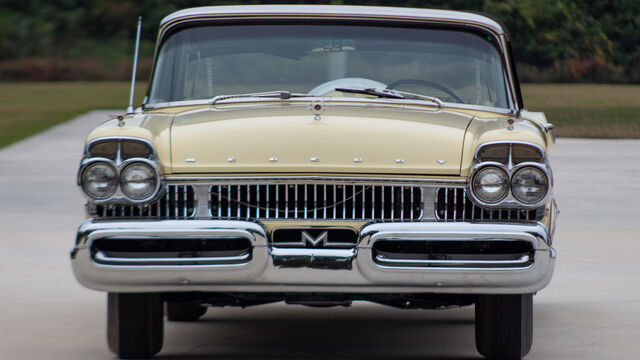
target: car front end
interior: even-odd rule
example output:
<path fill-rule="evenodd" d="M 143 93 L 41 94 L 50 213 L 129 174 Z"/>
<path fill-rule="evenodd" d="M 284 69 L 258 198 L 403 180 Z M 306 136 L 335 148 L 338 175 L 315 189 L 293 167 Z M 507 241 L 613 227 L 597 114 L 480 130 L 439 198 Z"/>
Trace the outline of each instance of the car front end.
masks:
<path fill-rule="evenodd" d="M 134 113 L 101 124 L 88 137 L 78 174 L 78 184 L 87 197 L 87 220 L 80 226 L 71 256 L 75 276 L 84 287 L 109 292 L 109 344 L 120 357 L 146 357 L 160 350 L 162 303 L 166 301 L 169 319 L 198 319 L 202 306 L 253 305 L 277 301 L 315 306 L 344 305 L 360 299 L 403 308 L 435 308 L 476 304 L 476 336 L 479 352 L 491 358 L 521 358 L 531 348 L 531 297 L 551 281 L 556 254 L 552 246 L 557 213 L 548 154 L 554 143 L 545 115 L 524 110 L 506 31 L 498 22 L 481 15 L 448 11 L 388 8 L 315 6 L 200 7 L 175 13 L 162 20 L 153 77 L 144 105 Z M 153 310 L 154 317 L 130 321 L 123 305 Z M 503 306 L 521 318 L 511 324 L 491 320 Z M 498 345 L 501 337 L 517 326 L 516 350 Z M 132 331 L 120 326 L 125 323 L 148 341 L 142 346 L 126 342 Z"/>

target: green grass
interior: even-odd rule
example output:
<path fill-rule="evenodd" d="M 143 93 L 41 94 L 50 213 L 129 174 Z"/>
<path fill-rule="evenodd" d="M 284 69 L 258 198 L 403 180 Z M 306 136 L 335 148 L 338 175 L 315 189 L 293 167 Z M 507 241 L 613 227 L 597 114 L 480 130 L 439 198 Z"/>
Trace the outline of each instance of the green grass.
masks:
<path fill-rule="evenodd" d="M 526 107 L 533 111 L 544 111 L 549 119 L 556 127 L 556 136 L 612 138 L 640 138 L 640 85 L 551 84 L 524 84 L 523 91 Z M 124 110 L 128 102 L 129 84 L 125 82 L 50 82 L 46 83 L 0 83 L 0 147 L 5 146 L 90 110 L 107 108 Z M 140 83 L 136 89 L 136 104 L 140 104 L 147 84 Z"/>
<path fill-rule="evenodd" d="M 95 109 L 125 109 L 128 103 L 129 91 L 129 84 L 125 82 L 45 82 L 43 83 L 0 83 L 0 147 L 5 146 L 88 111 Z M 140 104 L 144 95 L 146 84 L 140 84 L 136 89 L 136 104 Z"/>
<path fill-rule="evenodd" d="M 575 137 L 608 138 L 640 138 L 640 85 L 567 84 L 525 84 L 522 89 L 526 108 L 533 111 L 543 111 L 549 121 L 555 125 L 556 136 Z"/>

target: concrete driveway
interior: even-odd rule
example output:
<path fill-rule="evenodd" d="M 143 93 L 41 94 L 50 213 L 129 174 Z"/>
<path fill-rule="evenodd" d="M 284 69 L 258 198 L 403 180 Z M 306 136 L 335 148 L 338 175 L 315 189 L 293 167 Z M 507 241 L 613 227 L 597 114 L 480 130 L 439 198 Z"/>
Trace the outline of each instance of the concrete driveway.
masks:
<path fill-rule="evenodd" d="M 533 350 L 525 359 L 638 359 L 640 355 L 640 188 L 640 141 L 577 140 L 559 139 L 552 155 L 556 181 L 556 192 L 561 211 L 555 243 L 559 256 L 551 285 L 535 296 L 535 330 Z M 83 220 L 83 198 L 75 185 L 75 177 L 84 137 L 93 126 L 107 119 L 108 111 L 96 111 L 77 118 L 0 151 L 0 359 L 113 359 L 105 342 L 105 294 L 85 289 L 76 283 L 71 272 L 68 253 L 73 243 L 77 225 Z M 275 304 L 243 309 L 211 308 L 200 322 L 188 324 L 166 323 L 164 348 L 157 358 L 172 359 L 324 359 L 328 358 L 417 359 L 477 359 L 473 333 L 473 308 L 440 311 L 402 310 L 366 303 L 357 303 L 350 308 L 321 309 Z"/>

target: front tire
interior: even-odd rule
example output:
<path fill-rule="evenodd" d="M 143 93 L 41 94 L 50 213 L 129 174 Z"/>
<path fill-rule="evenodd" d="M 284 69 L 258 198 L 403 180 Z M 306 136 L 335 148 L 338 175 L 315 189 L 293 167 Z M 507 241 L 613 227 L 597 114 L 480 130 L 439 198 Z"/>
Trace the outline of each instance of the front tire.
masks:
<path fill-rule="evenodd" d="M 136 359 L 152 357 L 159 352 L 162 347 L 163 339 L 163 303 L 159 294 L 148 294 L 108 293 L 107 334 L 109 347 L 119 358 Z"/>
<path fill-rule="evenodd" d="M 533 294 L 518 294 L 516 295 L 483 295 L 478 298 L 475 307 L 475 327 L 476 345 L 478 352 L 490 360 L 505 360 L 520 359 L 529 353 L 532 345 L 533 333 Z"/>

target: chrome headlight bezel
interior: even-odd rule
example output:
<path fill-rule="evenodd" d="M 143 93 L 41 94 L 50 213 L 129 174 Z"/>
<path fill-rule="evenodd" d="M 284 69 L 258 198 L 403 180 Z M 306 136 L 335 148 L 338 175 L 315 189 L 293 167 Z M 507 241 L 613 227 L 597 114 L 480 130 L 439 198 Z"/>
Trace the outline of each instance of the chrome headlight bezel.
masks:
<path fill-rule="evenodd" d="M 85 195 L 94 201 L 103 201 L 108 199 L 112 197 L 117 193 L 119 185 L 119 175 L 117 167 L 113 163 L 110 159 L 104 158 L 92 158 L 87 161 L 82 167 L 78 174 L 78 183 L 82 190 Z M 114 190 L 110 191 L 108 195 L 102 197 L 98 197 L 91 194 L 91 192 L 87 190 L 85 181 L 84 180 L 86 172 L 92 168 L 99 165 L 105 165 L 113 170 L 113 179 L 109 182 L 113 182 Z"/>
<path fill-rule="evenodd" d="M 118 178 L 119 184 L 119 188 L 121 192 L 129 201 L 139 203 L 143 203 L 155 198 L 161 185 L 159 173 L 157 168 L 153 162 L 146 159 L 140 158 L 131 158 L 121 164 Z M 154 183 L 150 193 L 146 196 L 141 198 L 134 198 L 131 194 L 127 193 L 123 184 L 123 177 L 128 169 L 137 164 L 142 164 L 146 166 L 151 170 L 154 181 Z"/>
<path fill-rule="evenodd" d="M 536 204 L 546 197 L 549 192 L 550 188 L 550 184 L 549 177 L 545 171 L 539 166 L 531 166 L 537 163 L 529 163 L 529 165 L 519 166 L 516 168 L 514 168 L 513 174 L 511 178 L 510 190 L 514 198 L 520 202 L 526 204 Z M 538 171 L 542 176 L 545 183 L 545 190 L 543 195 L 538 199 L 534 201 L 526 201 L 520 198 L 517 193 L 514 189 L 515 184 L 514 181 L 517 176 L 523 171 L 524 171 L 529 169 L 533 169 Z"/>
<path fill-rule="evenodd" d="M 501 166 L 497 166 L 491 163 L 488 163 L 476 169 L 474 173 L 469 182 L 470 186 L 470 193 L 479 201 L 483 203 L 491 204 L 495 204 L 499 203 L 503 200 L 509 195 L 510 189 L 510 180 L 508 172 Z M 479 190 L 476 183 L 479 177 L 485 172 L 489 172 L 490 171 L 497 171 L 500 175 L 504 177 L 504 190 L 502 194 L 494 200 L 490 201 L 482 196 L 478 194 Z"/>

